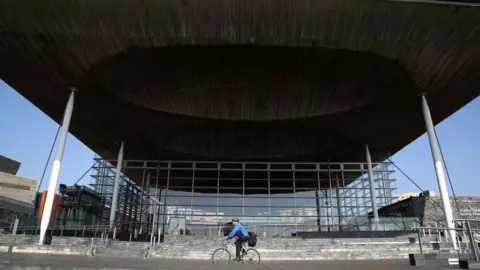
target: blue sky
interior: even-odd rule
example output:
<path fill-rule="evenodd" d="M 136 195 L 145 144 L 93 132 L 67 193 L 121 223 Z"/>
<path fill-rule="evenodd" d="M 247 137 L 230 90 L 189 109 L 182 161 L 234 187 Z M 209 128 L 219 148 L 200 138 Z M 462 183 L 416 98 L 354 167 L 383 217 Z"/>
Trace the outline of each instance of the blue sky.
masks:
<path fill-rule="evenodd" d="M 5 83 L 0 80 L 0 154 L 22 162 L 19 175 L 37 180 L 41 177 L 58 125 L 51 119 Z M 447 164 L 457 195 L 480 195 L 479 183 L 480 179 L 476 170 L 480 163 L 480 96 L 437 126 L 437 131 Z M 394 162 L 424 189 L 438 191 L 432 159 L 426 133 L 392 157 Z M 60 176 L 60 183 L 73 184 L 93 163 L 94 153 L 74 136 L 68 135 Z M 398 192 L 419 191 L 400 172 L 396 172 Z M 52 160 L 48 168 L 41 188 L 46 188 L 50 175 Z M 91 179 L 87 176 L 78 183 L 87 185 Z"/>

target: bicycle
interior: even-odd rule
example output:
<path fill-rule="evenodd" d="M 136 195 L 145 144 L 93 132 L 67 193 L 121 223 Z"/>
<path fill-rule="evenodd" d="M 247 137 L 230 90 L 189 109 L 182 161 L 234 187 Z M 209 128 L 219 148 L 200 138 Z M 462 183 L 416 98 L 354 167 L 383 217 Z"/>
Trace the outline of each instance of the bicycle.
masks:
<path fill-rule="evenodd" d="M 260 255 L 258 251 L 248 246 L 248 240 L 242 246 L 240 253 L 240 258 L 243 264 L 254 264 L 258 265 L 260 262 Z M 236 249 L 235 245 L 227 243 L 229 242 L 224 240 L 224 248 L 219 248 L 213 252 L 212 256 L 212 260 L 213 264 L 217 264 L 219 262 L 216 258 L 216 255 L 220 255 L 220 259 L 225 257 L 226 261 L 225 264 L 229 264 L 231 261 L 232 254 L 236 255 Z"/>

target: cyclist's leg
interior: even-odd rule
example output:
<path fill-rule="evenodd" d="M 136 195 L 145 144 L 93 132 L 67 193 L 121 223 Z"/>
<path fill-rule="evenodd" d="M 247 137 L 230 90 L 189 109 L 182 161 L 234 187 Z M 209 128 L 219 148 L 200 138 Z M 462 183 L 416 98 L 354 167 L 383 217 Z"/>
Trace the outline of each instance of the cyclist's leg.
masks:
<path fill-rule="evenodd" d="M 244 237 L 240 238 L 240 236 L 235 243 L 236 247 L 236 259 L 240 259 L 240 255 L 241 251 L 243 256 L 246 252 L 246 248 L 244 247 L 248 240 L 248 237 Z"/>
<path fill-rule="evenodd" d="M 236 249 L 236 259 L 239 259 L 240 257 L 240 251 L 242 247 L 243 243 L 243 240 L 240 238 L 238 238 L 235 243 Z"/>
<path fill-rule="evenodd" d="M 242 246 L 241 244 L 242 250 L 241 249 L 242 256 L 246 254 L 247 253 L 248 245 L 247 247 L 248 243 L 248 238 L 243 238 L 242 241 Z"/>
<path fill-rule="evenodd" d="M 247 254 L 248 244 L 248 243 L 246 240 L 242 245 L 242 256 L 246 254 Z"/>

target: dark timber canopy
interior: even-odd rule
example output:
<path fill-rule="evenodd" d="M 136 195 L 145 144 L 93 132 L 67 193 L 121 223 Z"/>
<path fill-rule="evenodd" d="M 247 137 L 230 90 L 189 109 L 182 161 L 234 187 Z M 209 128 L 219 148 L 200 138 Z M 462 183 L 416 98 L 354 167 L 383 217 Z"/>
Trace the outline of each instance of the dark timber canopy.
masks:
<path fill-rule="evenodd" d="M 364 145 L 369 144 L 375 159 L 398 151 L 425 132 L 419 93 L 426 93 L 436 124 L 480 94 L 480 7 L 362 0 L 298 0 L 294 1 L 268 0 L 219 1 L 215 0 L 160 0 L 156 1 L 120 0 L 35 1 L 1 0 L 0 5 L 0 77 L 57 122 L 61 121 L 71 85 L 78 88 L 70 131 L 90 148 L 104 157 L 114 157 L 118 150 L 118 141 L 125 140 L 125 159 L 324 161 L 365 161 Z"/>

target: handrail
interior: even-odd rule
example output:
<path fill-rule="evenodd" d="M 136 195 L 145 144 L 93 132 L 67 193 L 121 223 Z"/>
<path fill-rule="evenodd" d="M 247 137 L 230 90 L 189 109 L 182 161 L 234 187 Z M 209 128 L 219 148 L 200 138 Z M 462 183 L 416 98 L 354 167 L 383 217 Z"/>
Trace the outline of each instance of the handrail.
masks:
<path fill-rule="evenodd" d="M 335 231 L 371 231 L 368 226 L 372 220 L 368 219 L 362 220 L 355 219 L 356 225 L 352 224 L 348 222 L 340 224 L 321 224 L 320 226 L 317 224 L 271 223 L 256 222 L 249 224 L 245 224 L 244 226 L 257 230 L 262 230 L 268 234 L 272 233 L 273 235 L 291 230 L 294 228 L 298 231 L 317 231 L 317 228 L 321 228 L 322 231 L 327 228 L 331 228 Z M 49 226 L 49 230 L 54 232 L 63 231 L 82 231 L 91 233 L 92 231 L 101 232 L 109 231 L 108 225 L 103 222 L 98 222 L 100 223 L 87 225 L 75 224 L 70 224 Z M 408 230 L 408 223 L 413 222 L 419 224 L 418 220 L 413 218 L 407 218 L 402 224 L 394 217 L 385 217 L 379 221 L 379 231 L 389 231 Z M 232 227 L 234 226 L 223 223 L 211 224 L 185 224 L 185 227 L 195 231 L 198 228 L 210 229 L 214 230 L 217 229 L 220 235 L 221 230 L 234 228 Z M 33 233 L 36 234 L 40 229 L 40 224 L 27 223 L 27 224 L 18 226 L 17 231 L 23 231 L 27 234 Z M 130 229 L 135 224 L 135 228 L 150 225 L 153 223 L 137 222 L 117 222 L 117 224 L 125 225 L 129 225 Z M 12 226 L 0 227 L 0 230 L 3 230 L 3 234 L 7 234 L 12 230 Z M 273 232 L 269 232 L 271 228 L 278 228 Z M 172 232 L 177 232 L 175 228 Z"/>
<path fill-rule="evenodd" d="M 480 222 L 480 220 L 474 219 L 453 219 L 453 220 L 454 223 L 459 221 L 463 223 L 464 221 L 466 226 L 466 231 L 467 231 L 471 246 L 471 250 L 474 256 L 475 261 L 479 261 L 480 260 L 480 256 L 477 243 L 478 239 L 477 241 L 476 237 L 475 237 L 473 232 L 478 231 L 480 231 L 479 229 L 472 229 L 470 225 L 470 222 Z"/>
<path fill-rule="evenodd" d="M 416 220 L 413 220 L 413 223 L 419 223 L 417 224 L 422 225 L 420 221 Z M 415 226 L 414 225 L 414 227 L 415 227 Z"/>
<path fill-rule="evenodd" d="M 80 229 L 87 228 L 95 228 L 108 227 L 108 225 L 66 225 L 62 226 L 58 225 L 59 226 L 49 226 L 48 229 L 54 229 L 58 228 L 69 229 L 74 228 L 72 229 L 78 228 L 82 228 Z M 25 229 L 36 229 L 41 227 L 38 225 L 36 226 L 18 226 L 18 230 Z M 0 227 L 0 229 L 11 229 L 11 227 L 10 226 L 6 227 L 6 226 L 4 227 Z"/>
<path fill-rule="evenodd" d="M 430 234 L 430 230 L 436 230 L 437 232 L 444 231 L 460 231 L 468 234 L 468 236 L 470 244 L 471 251 L 474 257 L 475 261 L 479 261 L 480 256 L 478 250 L 478 248 L 476 244 L 476 240 L 474 237 L 473 232 L 475 232 L 480 231 L 480 229 L 471 229 L 469 222 L 471 221 L 480 222 L 480 220 L 474 220 L 464 219 L 466 220 L 458 219 L 454 219 L 454 221 L 466 221 L 466 228 L 452 228 L 440 227 L 442 228 L 434 227 L 412 227 L 411 230 L 416 230 L 418 233 L 420 247 L 421 249 L 421 239 L 420 232 L 422 231 L 425 237 L 425 230 L 429 230 L 429 236 Z M 456 239 L 452 239 L 452 241 L 456 241 L 458 240 L 460 244 L 460 239 L 458 238 Z"/>
<path fill-rule="evenodd" d="M 478 219 L 453 219 L 453 222 L 459 221 L 468 222 L 480 222 L 480 220 Z"/>
<path fill-rule="evenodd" d="M 438 227 L 415 227 L 415 226 L 410 229 L 410 230 L 423 229 L 439 230 L 448 230 L 463 231 L 466 229 L 460 228 L 454 228 Z M 472 231 L 480 231 L 480 229 L 472 229 Z"/>

